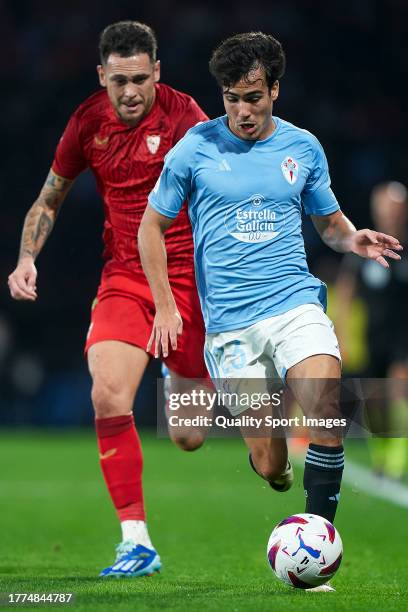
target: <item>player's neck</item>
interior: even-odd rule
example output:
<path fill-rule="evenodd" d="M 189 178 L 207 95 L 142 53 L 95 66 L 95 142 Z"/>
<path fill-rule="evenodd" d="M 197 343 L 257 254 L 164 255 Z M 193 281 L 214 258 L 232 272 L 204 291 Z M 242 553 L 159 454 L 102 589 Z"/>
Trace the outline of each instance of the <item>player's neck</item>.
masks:
<path fill-rule="evenodd" d="M 259 140 L 264 140 L 268 138 L 272 135 L 276 128 L 276 125 L 274 120 L 273 119 L 273 118 L 271 114 L 270 120 L 261 133 L 258 139 Z"/>

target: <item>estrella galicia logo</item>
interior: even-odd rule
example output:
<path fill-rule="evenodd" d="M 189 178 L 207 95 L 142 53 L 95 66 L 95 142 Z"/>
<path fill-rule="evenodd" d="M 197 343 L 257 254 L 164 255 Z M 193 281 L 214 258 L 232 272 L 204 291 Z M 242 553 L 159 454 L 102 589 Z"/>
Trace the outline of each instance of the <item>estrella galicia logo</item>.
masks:
<path fill-rule="evenodd" d="M 284 177 L 288 183 L 292 185 L 297 181 L 299 169 L 299 165 L 291 156 L 287 156 L 281 163 L 281 169 Z"/>
<path fill-rule="evenodd" d="M 224 223 L 228 233 L 238 240 L 247 243 L 260 243 L 269 241 L 273 239 L 281 232 L 284 222 L 284 216 L 279 206 L 266 200 L 264 196 L 260 194 L 254 194 L 246 201 L 229 209 L 225 215 Z"/>

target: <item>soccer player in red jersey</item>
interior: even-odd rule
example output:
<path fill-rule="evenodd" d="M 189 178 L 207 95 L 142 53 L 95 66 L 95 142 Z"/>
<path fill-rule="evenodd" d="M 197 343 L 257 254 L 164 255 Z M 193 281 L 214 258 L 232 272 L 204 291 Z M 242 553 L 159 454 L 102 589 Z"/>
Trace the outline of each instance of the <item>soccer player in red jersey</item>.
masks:
<path fill-rule="evenodd" d="M 102 572 L 101 576 L 144 575 L 160 570 L 161 562 L 150 540 L 146 525 L 142 487 L 142 452 L 132 413 L 134 398 L 145 369 L 151 357 L 146 351 L 155 312 L 152 296 L 141 266 L 137 244 L 138 227 L 147 203 L 147 197 L 159 177 L 165 155 L 191 127 L 208 118 L 191 97 L 159 83 L 160 63 L 156 59 L 157 44 L 154 33 L 147 25 L 132 21 L 111 24 L 102 33 L 100 41 L 101 64 L 97 68 L 102 89 L 87 98 L 72 115 L 56 150 L 54 161 L 42 190 L 25 218 L 18 265 L 8 279 L 12 298 L 33 301 L 37 299 L 35 260 L 51 231 L 62 203 L 77 176 L 88 167 L 93 172 L 104 203 L 105 219 L 104 227 L 105 263 L 93 310 L 85 349 L 92 378 L 92 398 L 102 471 L 122 527 L 122 539 L 114 564 Z M 182 384 L 184 378 L 203 378 L 207 376 L 203 358 L 204 329 L 195 286 L 191 228 L 185 209 L 166 235 L 170 283 L 185 327 L 178 341 L 178 350 L 162 357 L 170 372 L 173 389 Z M 203 442 L 198 432 L 191 439 L 179 437 L 174 440 L 185 450 L 193 450 Z"/>

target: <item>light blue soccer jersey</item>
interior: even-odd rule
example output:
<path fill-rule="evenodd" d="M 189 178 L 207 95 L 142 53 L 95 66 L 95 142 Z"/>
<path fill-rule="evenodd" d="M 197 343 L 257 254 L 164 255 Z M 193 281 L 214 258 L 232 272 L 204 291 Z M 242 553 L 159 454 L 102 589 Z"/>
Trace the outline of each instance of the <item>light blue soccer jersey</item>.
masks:
<path fill-rule="evenodd" d="M 301 214 L 302 206 L 307 214 L 328 215 L 340 209 L 331 188 L 326 156 L 318 140 L 309 132 L 274 116 L 276 129 L 266 140 L 250 141 L 239 138 L 230 131 L 225 116 L 193 127 L 167 155 L 162 173 L 149 198 L 150 205 L 161 214 L 171 218 L 176 217 L 183 203 L 187 198 L 194 239 L 196 278 L 207 333 L 239 329 L 271 316 L 283 313 L 301 304 L 312 303 L 326 305 L 326 286 L 309 272 L 301 229 Z"/>

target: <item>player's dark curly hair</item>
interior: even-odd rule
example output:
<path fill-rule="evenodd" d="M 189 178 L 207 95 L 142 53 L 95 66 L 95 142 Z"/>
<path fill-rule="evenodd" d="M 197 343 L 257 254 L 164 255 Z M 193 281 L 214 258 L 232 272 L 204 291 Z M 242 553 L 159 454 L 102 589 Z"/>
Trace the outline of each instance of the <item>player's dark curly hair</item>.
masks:
<path fill-rule="evenodd" d="M 275 81 L 281 78 L 285 71 L 286 59 L 281 43 L 272 36 L 261 32 L 249 32 L 235 35 L 223 41 L 214 51 L 209 64 L 210 72 L 216 79 L 220 86 L 230 87 L 238 82 L 252 70 L 262 66 L 265 70 L 269 90 Z"/>
<path fill-rule="evenodd" d="M 148 25 L 135 21 L 120 21 L 106 27 L 103 31 L 100 36 L 99 48 L 101 63 L 105 64 L 110 54 L 114 53 L 124 57 L 129 57 L 134 54 L 147 53 L 152 63 L 156 61 L 157 45 L 157 41 L 154 32 Z"/>

